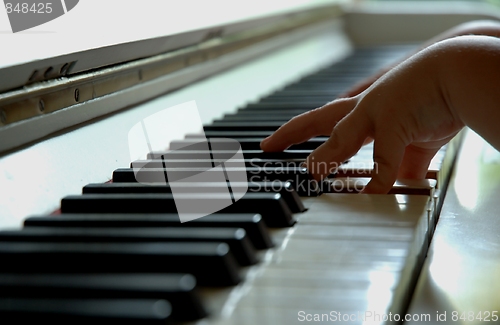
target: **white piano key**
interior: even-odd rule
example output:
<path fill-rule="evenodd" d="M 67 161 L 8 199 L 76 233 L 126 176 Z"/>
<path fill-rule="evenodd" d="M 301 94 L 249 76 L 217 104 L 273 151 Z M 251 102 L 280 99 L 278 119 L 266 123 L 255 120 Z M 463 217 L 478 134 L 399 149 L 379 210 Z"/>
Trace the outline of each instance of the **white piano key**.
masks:
<path fill-rule="evenodd" d="M 414 225 L 424 213 L 427 213 L 427 205 L 429 198 L 422 196 L 394 195 L 363 195 L 341 194 L 324 194 L 317 198 L 312 198 L 313 202 L 306 213 L 297 215 L 298 223 L 332 224 L 355 225 L 378 226 L 389 225 L 405 227 Z"/>
<path fill-rule="evenodd" d="M 241 300 L 238 307 L 254 307 L 284 308 L 309 309 L 314 308 L 328 310 L 333 307 L 341 309 L 346 309 L 357 306 L 358 308 L 369 304 L 367 295 L 368 287 L 360 288 L 330 288 L 326 289 L 320 288 L 296 288 L 271 286 L 265 287 L 252 287 L 252 291 Z M 381 298 L 386 297 L 390 298 L 391 294 L 390 289 L 384 290 L 377 290 L 380 294 Z"/>
<path fill-rule="evenodd" d="M 266 268 L 272 269 L 276 268 L 285 269 L 296 269 L 301 272 L 308 272 L 312 270 L 320 270 L 325 271 L 334 270 L 343 273 L 349 273 L 354 271 L 365 272 L 372 274 L 377 274 L 380 272 L 391 272 L 400 273 L 403 269 L 403 265 L 400 263 L 376 261 L 365 261 L 360 263 L 342 264 L 335 266 L 335 268 L 327 268 L 320 264 L 311 264 L 294 261 L 283 261 L 283 260 L 278 263 L 268 264 L 258 273 L 261 274 Z M 268 259 L 267 263 L 270 263 L 272 259 Z"/>
<path fill-rule="evenodd" d="M 376 285 L 384 285 L 391 289 L 397 285 L 399 277 L 398 272 L 392 271 L 361 270 L 354 267 L 349 267 L 345 265 L 340 268 L 302 268 L 298 267 L 292 268 L 270 265 L 263 271 L 262 276 L 256 279 L 253 283 L 254 286 L 261 286 L 266 287 L 275 286 L 282 287 L 319 288 L 345 288 L 349 287 L 356 288 L 361 288 Z"/>
<path fill-rule="evenodd" d="M 217 310 L 216 314 L 206 320 L 207 324 L 278 324 L 302 323 L 296 318 L 299 311 L 325 313 L 332 311 L 359 312 L 373 311 L 381 314 L 399 310 L 403 301 L 407 298 L 412 274 L 422 248 L 426 247 L 426 237 L 422 235 L 427 232 L 429 198 L 425 196 L 370 195 L 329 194 L 310 199 L 310 210 L 298 215 L 298 221 L 294 228 L 271 231 L 277 247 L 262 253 L 262 263 L 247 269 L 246 275 L 247 281 L 232 289 L 218 291 L 207 296 L 211 310 Z M 364 218 L 371 226 L 362 224 Z M 352 216 L 358 218 L 353 222 L 349 221 Z"/>
<path fill-rule="evenodd" d="M 335 256 L 338 252 L 364 256 L 368 255 L 387 256 L 405 256 L 411 243 L 407 241 L 383 240 L 379 241 L 360 239 L 337 240 L 313 238 L 304 238 L 292 236 L 288 242 L 285 249 L 281 253 L 295 254 L 299 256 L 306 255 L 316 255 Z"/>
<path fill-rule="evenodd" d="M 385 255 L 381 252 L 373 252 L 375 255 L 361 255 L 351 254 L 352 251 L 345 251 L 337 252 L 334 250 L 330 250 L 328 254 L 316 254 L 312 253 L 308 254 L 296 254 L 287 251 L 283 254 L 275 255 L 272 263 L 279 263 L 282 261 L 290 261 L 298 263 L 313 263 L 319 267 L 337 267 L 337 265 L 354 264 L 361 266 L 365 265 L 370 268 L 370 264 L 375 262 L 386 262 L 404 265 L 407 256 L 397 256 Z"/>
<path fill-rule="evenodd" d="M 351 226 L 339 225 L 331 226 L 308 224 L 303 224 L 294 231 L 294 236 L 306 238 L 319 238 L 323 239 L 336 238 L 343 238 L 351 240 L 357 239 L 364 240 L 383 240 L 387 238 L 394 240 L 411 240 L 413 235 L 413 227 L 397 226 L 393 227 L 387 226 L 383 227 L 369 226 Z"/>

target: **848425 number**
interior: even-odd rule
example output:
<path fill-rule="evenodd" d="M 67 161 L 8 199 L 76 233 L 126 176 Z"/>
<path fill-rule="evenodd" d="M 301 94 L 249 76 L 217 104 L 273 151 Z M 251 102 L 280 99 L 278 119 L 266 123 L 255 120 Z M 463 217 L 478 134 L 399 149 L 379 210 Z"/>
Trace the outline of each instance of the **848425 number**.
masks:
<path fill-rule="evenodd" d="M 458 311 L 453 311 L 452 314 L 452 321 L 477 322 L 477 321 L 484 322 L 496 322 L 499 320 L 498 311 L 480 311 L 476 313 L 476 312 L 472 311 L 459 313 Z"/>
<path fill-rule="evenodd" d="M 48 13 L 48 14 L 52 13 L 52 3 L 33 3 L 30 7 L 30 4 L 26 3 L 20 3 L 14 4 L 10 3 L 6 3 L 5 6 L 8 14 L 15 12 L 18 13 L 35 13 L 39 14 Z"/>

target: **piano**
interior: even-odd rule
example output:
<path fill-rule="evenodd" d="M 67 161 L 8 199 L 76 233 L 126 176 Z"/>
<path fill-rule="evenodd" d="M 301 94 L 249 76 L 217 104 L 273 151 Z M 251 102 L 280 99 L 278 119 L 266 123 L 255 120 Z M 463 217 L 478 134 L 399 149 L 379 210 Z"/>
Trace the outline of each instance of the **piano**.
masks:
<path fill-rule="evenodd" d="M 44 319 L 55 323 L 212 324 L 324 324 L 339 322 L 352 324 L 499 323 L 498 277 L 500 269 L 500 247 L 497 192 L 500 154 L 474 133 L 466 129 L 438 153 L 430 165 L 426 181 L 399 180 L 388 195 L 357 195 L 374 170 L 370 145 L 365 146 L 324 183 L 312 182 L 300 164 L 311 150 L 326 138 L 319 137 L 282 153 L 261 154 L 258 141 L 294 115 L 328 102 L 357 82 L 412 53 L 425 40 L 457 24 L 476 19 L 497 19 L 499 8 L 481 3 L 453 2 L 424 2 L 302 1 L 236 16 L 239 20 L 224 17 L 180 31 L 171 29 L 108 46 L 74 47 L 70 54 L 43 50 L 40 58 L 29 60 L 25 55 L 0 67 L 0 318 L 5 325 Z M 246 183 L 230 183 L 233 189 L 249 187 L 241 199 L 212 215 L 181 224 L 174 202 L 173 186 L 166 181 L 144 184 L 135 181 L 129 149 L 128 133 L 135 124 L 170 107 L 195 101 L 205 136 L 215 144 L 218 138 L 235 138 L 241 145 L 247 176 L 259 176 Z M 178 137 L 164 147 L 178 145 L 185 159 L 166 154 L 144 157 L 146 172 L 162 174 L 206 165 L 190 146 L 203 136 L 197 123 L 168 125 Z M 225 198 L 226 182 L 184 184 L 184 201 L 207 205 Z M 227 165 L 229 173 L 238 168 Z"/>

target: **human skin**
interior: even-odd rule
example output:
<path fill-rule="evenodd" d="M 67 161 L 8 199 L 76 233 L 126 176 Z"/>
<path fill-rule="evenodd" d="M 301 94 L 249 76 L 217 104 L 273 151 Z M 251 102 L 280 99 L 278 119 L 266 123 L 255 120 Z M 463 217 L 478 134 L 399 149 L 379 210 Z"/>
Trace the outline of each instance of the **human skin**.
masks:
<path fill-rule="evenodd" d="M 500 22 L 488 20 L 477 20 L 479 21 L 466 22 L 452 28 L 434 37 L 423 44 L 422 45 L 419 50 L 423 49 L 433 44 L 446 39 L 458 36 L 473 35 L 478 35 L 500 37 Z M 388 66 L 383 68 L 377 73 L 357 83 L 344 93 L 339 95 L 339 98 L 352 97 L 359 94 L 366 89 L 379 78 L 393 68 L 393 66 Z"/>
<path fill-rule="evenodd" d="M 329 139 L 314 151 L 306 160 L 306 165 L 313 173 L 313 177 L 320 180 L 333 171 L 312 167 L 316 163 L 328 163 L 332 166 L 337 166 L 355 154 L 364 143 L 374 140 L 374 161 L 377 165 L 378 170 L 362 193 L 388 193 L 397 178 L 424 179 L 431 159 L 440 148 L 449 141 L 465 126 L 470 127 L 496 148 L 500 150 L 500 127 L 496 126 L 500 118 L 500 93 L 498 89 L 500 82 L 500 38 L 475 35 L 452 37 L 428 46 L 390 70 L 360 93 L 352 97 L 338 99 L 322 107 L 295 117 L 262 142 L 261 147 L 264 151 L 281 151 L 293 144 L 304 142 L 313 137 L 330 135 Z"/>

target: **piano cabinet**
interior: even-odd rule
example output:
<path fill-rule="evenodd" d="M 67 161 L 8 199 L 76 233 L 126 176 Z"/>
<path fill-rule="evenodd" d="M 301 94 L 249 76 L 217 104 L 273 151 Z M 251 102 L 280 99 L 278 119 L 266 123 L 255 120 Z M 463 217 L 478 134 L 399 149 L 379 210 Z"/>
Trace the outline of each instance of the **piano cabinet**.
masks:
<path fill-rule="evenodd" d="M 86 320 L 140 323 L 225 324 L 290 324 L 343 322 L 353 324 L 467 323 L 498 322 L 499 307 L 497 278 L 500 270 L 498 203 L 497 196 L 500 155 L 474 133 L 466 129 L 434 158 L 426 181 L 399 180 L 388 195 L 360 195 L 350 188 L 365 183 L 371 169 L 371 146 L 366 146 L 340 169 L 322 193 L 309 196 L 300 192 L 287 193 L 273 209 L 284 209 L 293 222 L 272 223 L 265 200 L 246 211 L 225 211 L 182 229 L 164 215 L 138 212 L 115 214 L 95 210 L 93 216 L 77 213 L 48 216 L 59 209 L 62 197 L 81 196 L 83 186 L 110 181 L 113 170 L 130 167 L 127 137 L 130 128 L 141 119 L 174 105 L 195 100 L 209 137 L 232 137 L 251 147 L 281 123 L 305 109 L 303 105 L 317 106 L 368 75 L 412 52 L 424 40 L 456 24 L 474 19 L 499 17 L 497 8 L 464 3 L 415 5 L 406 3 L 348 2 L 343 5 L 334 4 L 335 17 L 283 33 L 208 62 L 166 75 L 143 85 L 80 104 L 79 112 L 62 111 L 12 132 L 16 125 L 0 125 L 0 135 L 11 135 L 53 123 L 55 119 L 68 119 L 68 127 L 50 135 L 10 142 L 3 136 L 0 162 L 0 256 L 22 265 L 0 265 L 0 318 L 10 323 L 46 318 L 58 323 Z M 89 258 L 82 249 L 87 247 L 125 265 L 121 272 L 110 262 L 103 275 L 76 270 L 31 264 L 17 254 L 35 257 L 38 262 L 52 245 L 59 245 L 57 253 L 72 252 Z M 216 282 L 203 275 L 203 262 L 210 263 L 207 272 L 230 272 L 232 279 L 218 276 Z M 178 125 L 178 131 L 192 142 L 199 130 L 188 125 Z M 201 263 L 190 261 L 169 269 L 167 257 L 180 264 L 189 254 L 205 258 Z M 161 185 L 155 185 L 155 194 L 134 194 L 142 200 L 147 195 L 154 199 L 164 194 Z M 161 250 L 161 269 L 149 264 L 156 249 Z M 8 235 L 24 227 L 34 233 L 24 238 Z M 126 253 L 146 264 L 126 267 Z M 84 108 L 100 112 L 87 121 L 81 121 Z M 72 243 L 63 247 L 53 235 L 43 235 L 44 229 Z M 286 156 L 298 164 L 305 157 L 289 152 Z M 312 150 L 320 138 L 297 150 Z M 134 191 L 138 186 L 129 184 L 119 191 Z M 102 235 L 114 228 L 113 238 L 102 239 Z M 162 84 L 184 82 L 174 90 Z M 363 163 L 365 175 L 352 172 Z M 87 272 L 97 273 L 99 265 L 90 265 Z M 150 274 L 164 270 L 184 274 Z M 140 258 L 143 249 L 151 259 Z M 281 161 L 284 156 L 263 158 Z M 248 257 L 231 255 L 245 251 Z M 186 237 L 175 241 L 176 232 Z M 177 244 L 184 255 L 173 250 Z M 132 195 L 122 194 L 82 194 L 87 195 Z M 168 162 L 177 167 L 174 157 Z"/>

